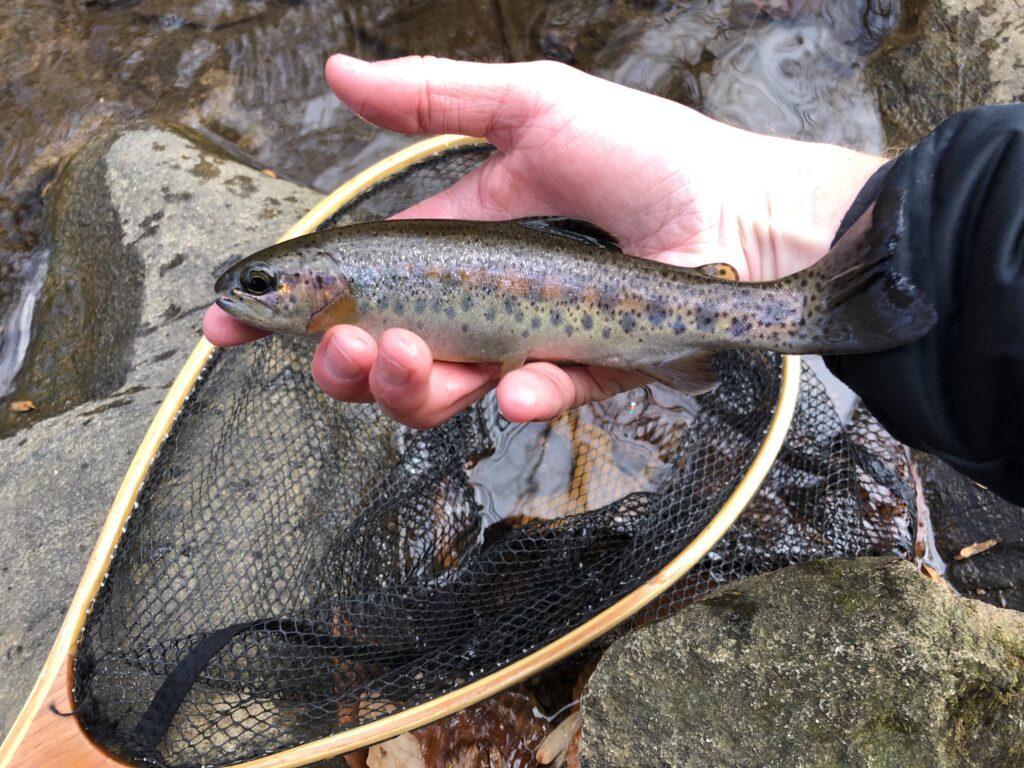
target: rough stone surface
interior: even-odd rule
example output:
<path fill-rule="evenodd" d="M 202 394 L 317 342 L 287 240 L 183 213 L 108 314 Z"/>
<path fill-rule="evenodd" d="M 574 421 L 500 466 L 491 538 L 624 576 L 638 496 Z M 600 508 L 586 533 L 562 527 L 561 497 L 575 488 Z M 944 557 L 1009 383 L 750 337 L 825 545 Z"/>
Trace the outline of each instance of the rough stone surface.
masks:
<path fill-rule="evenodd" d="M 980 105 L 1024 100 L 1024 0 L 909 0 L 903 4 L 901 30 L 886 39 L 866 64 L 865 75 L 877 95 L 888 146 L 898 149 L 915 143 L 943 119 L 960 110 Z"/>
<path fill-rule="evenodd" d="M 28 693 L 55 636 L 110 503 L 135 450 L 171 382 L 199 338 L 202 313 L 211 300 L 214 275 L 227 263 L 274 241 L 321 197 L 317 193 L 265 175 L 202 149 L 171 130 L 144 127 L 120 132 L 85 149 L 60 195 L 70 202 L 54 231 L 54 251 L 81 260 L 60 265 L 60 274 L 104 274 L 91 287 L 91 302 L 77 304 L 59 321 L 83 329 L 82 337 L 98 336 L 88 347 L 117 368 L 99 389 L 85 392 L 90 400 L 0 441 L 0 606 L 5 616 L 0 635 L 0 734 L 7 731 Z M 123 265 L 138 272 L 130 279 L 116 280 Z M 83 356 L 83 352 L 68 341 L 67 356 Z M 124 351 L 107 354 L 115 346 Z"/>
<path fill-rule="evenodd" d="M 945 576 L 961 594 L 999 606 L 1024 611 L 1024 508 L 1013 505 L 961 475 L 940 460 L 920 453 L 916 459 L 932 524 L 937 552 L 947 566 Z M 995 546 L 959 561 L 957 556 L 963 548 L 996 539 Z"/>
<path fill-rule="evenodd" d="M 601 660 L 583 695 L 581 757 L 583 766 L 790 767 L 857 766 L 938 768 L 1024 766 L 1024 615 L 957 597 L 919 574 L 911 564 L 886 557 L 805 563 L 727 586 L 662 623 L 636 631 L 614 644 Z"/>

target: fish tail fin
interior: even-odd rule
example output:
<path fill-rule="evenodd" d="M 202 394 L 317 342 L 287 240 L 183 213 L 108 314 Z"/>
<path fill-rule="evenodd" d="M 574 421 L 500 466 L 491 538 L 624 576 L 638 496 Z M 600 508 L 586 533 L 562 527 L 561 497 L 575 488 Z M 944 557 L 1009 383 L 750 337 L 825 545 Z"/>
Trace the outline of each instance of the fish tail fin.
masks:
<path fill-rule="evenodd" d="M 888 267 L 887 263 L 894 254 L 904 230 L 902 193 L 886 193 L 879 197 L 820 261 L 808 269 L 790 276 L 783 281 L 804 294 L 804 324 L 797 338 L 798 351 L 823 354 L 876 352 L 910 343 L 922 337 L 935 323 L 937 315 L 921 291 L 906 278 Z"/>

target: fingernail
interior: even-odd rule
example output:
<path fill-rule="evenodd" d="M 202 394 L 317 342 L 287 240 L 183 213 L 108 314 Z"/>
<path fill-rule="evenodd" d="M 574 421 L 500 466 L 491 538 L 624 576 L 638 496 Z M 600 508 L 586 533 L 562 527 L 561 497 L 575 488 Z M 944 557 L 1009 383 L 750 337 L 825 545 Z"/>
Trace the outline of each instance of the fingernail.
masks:
<path fill-rule="evenodd" d="M 401 364 L 385 351 L 382 351 L 378 359 L 379 363 L 379 373 L 381 378 L 385 384 L 396 387 L 401 386 L 408 382 L 412 375 L 412 371 L 408 368 Z"/>
<path fill-rule="evenodd" d="M 348 67 L 357 67 L 369 63 L 361 59 L 342 53 L 335 53 L 329 57 L 338 63 Z"/>
<path fill-rule="evenodd" d="M 328 345 L 324 359 L 324 365 L 329 375 L 338 380 L 347 381 L 359 378 L 364 374 L 363 368 L 353 359 L 352 354 L 360 354 L 366 350 L 365 342 L 357 338 L 351 338 L 343 342 L 335 336 Z"/>

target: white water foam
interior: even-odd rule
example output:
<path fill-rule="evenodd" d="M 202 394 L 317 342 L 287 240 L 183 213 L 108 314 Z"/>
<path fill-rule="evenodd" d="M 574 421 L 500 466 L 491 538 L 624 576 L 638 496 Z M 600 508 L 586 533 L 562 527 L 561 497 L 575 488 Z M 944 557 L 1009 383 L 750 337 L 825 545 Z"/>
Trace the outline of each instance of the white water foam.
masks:
<path fill-rule="evenodd" d="M 42 252 L 24 283 L 19 297 L 11 311 L 0 326 L 0 397 L 7 395 L 14 387 L 14 380 L 24 361 L 31 336 L 31 325 L 35 307 L 46 277 L 50 254 L 48 249 Z"/>

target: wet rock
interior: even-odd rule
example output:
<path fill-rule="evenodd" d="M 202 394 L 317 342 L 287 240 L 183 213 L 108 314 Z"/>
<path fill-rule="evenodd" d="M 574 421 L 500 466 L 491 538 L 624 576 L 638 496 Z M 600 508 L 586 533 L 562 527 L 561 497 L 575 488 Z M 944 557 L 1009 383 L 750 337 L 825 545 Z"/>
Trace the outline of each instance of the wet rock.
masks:
<path fill-rule="evenodd" d="M 78 405 L 135 385 L 127 380 L 141 349 L 155 357 L 166 352 L 165 341 L 173 335 L 166 322 L 188 314 L 196 317 L 207 304 L 213 286 L 206 278 L 212 269 L 246 253 L 247 234 L 276 226 L 283 230 L 314 195 L 284 181 L 271 180 L 252 169 L 230 161 L 212 148 L 201 149 L 178 134 L 162 131 L 131 131 L 98 138 L 75 155 L 53 184 L 49 213 L 50 255 L 46 278 L 33 320 L 33 340 L 10 400 L 31 400 L 37 407 L 29 415 L 0 410 L 0 437 Z"/>
<path fill-rule="evenodd" d="M 583 695 L 582 765 L 597 768 L 608 766 L 861 766 L 938 768 L 948 766 L 1016 766 L 1024 764 L 1024 615 L 957 597 L 919 574 L 911 564 L 886 557 L 805 563 L 729 585 L 661 623 L 634 632 L 613 645 L 600 662 Z"/>
<path fill-rule="evenodd" d="M 1020 101 L 1024 96 L 1024 25 L 1020 24 L 1022 8 L 1020 0 L 907 0 L 903 5 L 900 29 L 886 40 L 866 64 L 865 75 L 877 95 L 888 146 L 899 149 L 915 143 L 943 119 L 960 110 L 979 105 Z"/>
<path fill-rule="evenodd" d="M 26 380 L 38 383 L 39 390 L 24 389 L 27 399 L 35 400 L 43 416 L 51 416 L 50 407 L 71 409 L 39 422 L 0 441 L 0 588 L 6 617 L 0 636 L 0 730 L 5 733 L 28 693 L 53 640 L 118 485 L 167 388 L 199 338 L 202 313 L 211 300 L 214 275 L 227 263 L 274 241 L 321 197 L 317 193 L 265 175 L 200 147 L 170 129 L 142 128 L 122 131 L 93 143 L 72 163 L 55 196 L 61 201 L 54 216 L 52 282 L 36 325 L 40 345 L 59 359 Z M 52 396 L 45 393 L 46 375 L 60 381 Z"/>
<path fill-rule="evenodd" d="M 916 459 L 932 524 L 938 554 L 947 565 L 945 576 L 961 594 L 999 606 L 1024 611 L 1024 508 L 1013 505 L 961 475 L 937 458 L 924 454 L 917 454 Z M 956 559 L 964 549 L 995 540 L 995 544 L 989 548 L 965 558 Z"/>

